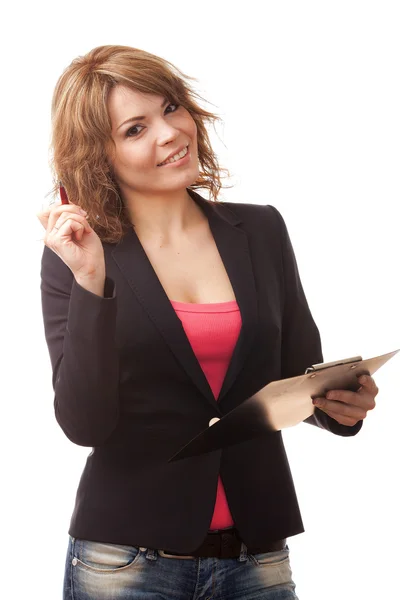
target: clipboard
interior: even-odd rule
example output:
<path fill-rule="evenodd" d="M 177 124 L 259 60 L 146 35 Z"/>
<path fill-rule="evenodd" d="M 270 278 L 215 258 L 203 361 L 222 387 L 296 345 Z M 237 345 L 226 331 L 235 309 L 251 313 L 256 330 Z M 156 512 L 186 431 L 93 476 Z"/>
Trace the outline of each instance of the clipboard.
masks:
<path fill-rule="evenodd" d="M 208 427 L 197 435 L 168 460 L 169 462 L 199 455 L 221 449 L 259 437 L 268 432 L 278 431 L 295 425 L 303 421 L 314 413 L 315 408 L 312 402 L 313 398 L 325 396 L 328 391 L 334 389 L 344 389 L 356 391 L 361 387 L 356 378 L 364 374 L 372 375 L 383 365 L 400 351 L 400 349 L 392 352 L 365 360 L 358 356 L 327 363 L 313 365 L 307 369 L 304 375 L 271 382 L 237 407 L 219 419 L 211 419 Z"/>

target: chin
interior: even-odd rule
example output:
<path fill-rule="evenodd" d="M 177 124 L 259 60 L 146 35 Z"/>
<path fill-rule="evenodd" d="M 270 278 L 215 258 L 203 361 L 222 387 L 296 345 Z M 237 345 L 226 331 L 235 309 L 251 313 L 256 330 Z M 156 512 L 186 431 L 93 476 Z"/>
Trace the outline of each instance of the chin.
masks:
<path fill-rule="evenodd" d="M 169 178 L 165 178 L 165 180 L 163 183 L 163 187 L 172 189 L 175 188 L 185 188 L 191 185 L 198 179 L 199 175 L 199 170 L 197 166 L 196 168 L 188 170 L 184 173 L 176 173 L 176 177 L 169 173 Z"/>

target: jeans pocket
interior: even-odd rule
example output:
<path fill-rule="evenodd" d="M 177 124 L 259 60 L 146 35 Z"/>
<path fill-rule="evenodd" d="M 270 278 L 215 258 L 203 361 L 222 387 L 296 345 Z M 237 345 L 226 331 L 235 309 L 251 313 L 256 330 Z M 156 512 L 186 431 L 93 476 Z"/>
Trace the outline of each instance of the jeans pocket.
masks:
<path fill-rule="evenodd" d="M 276 598 L 297 598 L 295 591 L 295 585 L 292 578 L 292 574 L 289 556 L 289 548 L 287 547 L 279 551 L 256 554 L 248 554 L 249 558 L 253 564 L 256 576 L 266 589 L 272 587 L 276 586 Z"/>
<path fill-rule="evenodd" d="M 136 546 L 122 545 L 92 541 L 80 539 L 76 539 L 74 543 L 73 559 L 72 564 L 75 566 L 79 565 L 87 570 L 99 573 L 110 573 L 127 569 L 133 566 L 140 556 L 140 551 Z"/>
<path fill-rule="evenodd" d="M 277 566 L 289 561 L 289 549 L 287 545 L 284 549 L 277 551 L 255 554 L 249 554 L 249 558 L 253 561 L 253 563 L 260 566 L 265 565 Z"/>

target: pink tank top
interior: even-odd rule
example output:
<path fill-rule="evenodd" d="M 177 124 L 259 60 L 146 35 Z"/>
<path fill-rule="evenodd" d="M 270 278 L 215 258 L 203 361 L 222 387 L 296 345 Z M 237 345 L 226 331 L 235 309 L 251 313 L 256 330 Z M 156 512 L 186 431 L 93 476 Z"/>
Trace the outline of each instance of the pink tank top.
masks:
<path fill-rule="evenodd" d="M 242 322 L 239 308 L 236 301 L 208 304 L 196 304 L 171 301 L 172 305 L 181 321 L 184 329 L 192 348 L 207 379 L 215 398 L 218 398 L 240 331 Z M 209 530 L 222 529 L 233 526 L 233 521 L 222 482 L 219 476 L 218 481 L 215 508 Z"/>

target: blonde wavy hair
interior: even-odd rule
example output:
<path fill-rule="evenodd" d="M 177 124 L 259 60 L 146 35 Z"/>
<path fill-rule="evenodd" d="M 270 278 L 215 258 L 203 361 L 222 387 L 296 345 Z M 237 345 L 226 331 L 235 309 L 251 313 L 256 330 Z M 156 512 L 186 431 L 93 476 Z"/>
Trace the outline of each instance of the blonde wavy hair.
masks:
<path fill-rule="evenodd" d="M 166 96 L 170 102 L 179 104 L 188 110 L 197 125 L 199 176 L 189 189 L 205 188 L 209 190 L 211 199 L 215 202 L 222 186 L 221 179 L 223 172 L 229 176 L 228 170 L 221 168 L 211 146 L 206 124 L 221 121 L 219 116 L 200 107 L 196 99 L 204 100 L 187 82 L 197 80 L 186 75 L 171 63 L 164 59 L 139 49 L 116 45 L 106 45 L 95 48 L 84 56 L 76 58 L 65 70 L 56 84 L 52 102 L 52 113 L 51 166 L 54 183 L 53 192 L 54 198 L 58 192 L 60 180 L 67 191 L 70 201 L 80 206 L 87 211 L 91 225 L 103 242 L 117 243 L 132 226 L 116 183 L 107 157 L 106 148 L 111 142 L 111 123 L 107 108 L 108 95 L 112 88 L 120 84 L 139 92 Z"/>

